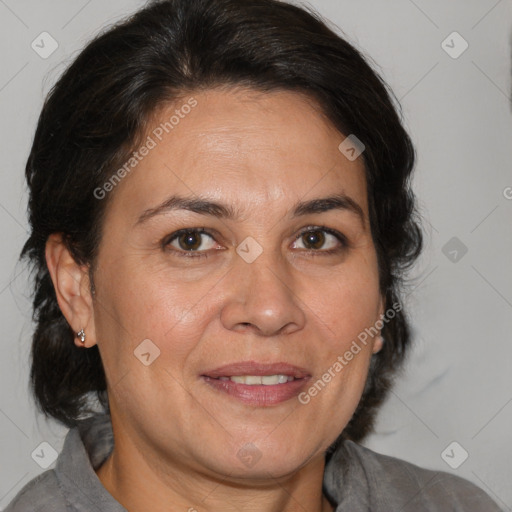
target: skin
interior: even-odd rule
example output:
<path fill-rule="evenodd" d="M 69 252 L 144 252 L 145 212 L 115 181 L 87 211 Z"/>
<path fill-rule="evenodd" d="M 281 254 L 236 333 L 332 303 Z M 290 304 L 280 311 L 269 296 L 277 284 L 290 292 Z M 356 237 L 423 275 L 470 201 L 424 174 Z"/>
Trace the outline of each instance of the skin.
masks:
<path fill-rule="evenodd" d="M 350 161 L 337 149 L 344 137 L 322 114 L 313 101 L 295 92 L 258 93 L 249 89 L 214 90 L 191 94 L 199 103 L 111 192 L 94 277 L 96 292 L 91 296 L 87 268 L 76 264 L 56 234 L 48 239 L 46 256 L 61 310 L 76 333 L 83 327 L 86 334 L 85 350 L 98 343 L 107 378 L 109 400 L 116 446 L 108 460 L 95 472 L 106 489 L 129 511 L 232 511 L 287 512 L 301 510 L 316 512 L 334 510 L 322 493 L 325 451 L 347 425 L 361 397 L 371 356 L 382 348 L 382 340 L 376 335 L 308 405 L 299 404 L 297 397 L 271 406 L 251 406 L 212 388 L 199 377 L 204 371 L 237 361 L 288 362 L 308 369 L 315 383 L 367 326 L 373 326 L 384 312 L 384 301 L 379 289 L 377 259 L 370 231 L 363 158 Z M 239 209 L 240 216 L 232 221 L 182 210 L 165 212 L 137 226 L 137 219 L 146 210 L 160 204 L 173 193 L 223 202 Z M 331 196 L 334 192 L 348 195 L 363 209 L 364 221 L 350 210 L 333 210 L 292 218 L 290 212 L 296 202 Z M 213 231 L 213 237 L 198 234 L 195 247 L 209 257 L 191 258 L 180 256 L 187 248 L 176 239 L 163 248 L 163 241 L 179 229 L 204 228 Z M 134 354 L 135 348 L 147 338 L 159 348 L 161 354 L 147 367 Z M 254 262 L 248 264 L 235 250 L 248 237 L 255 239 L 264 251 Z M 319 226 L 335 229 L 347 237 L 348 248 L 328 233 L 315 231 L 321 242 L 309 242 L 302 229 Z M 249 442 L 256 446 L 261 457 L 251 468 L 243 464 L 236 453 Z M 149 131 L 170 118 L 177 107 L 175 103 L 155 112 Z M 325 254 L 330 248 L 341 248 L 336 254 Z"/>

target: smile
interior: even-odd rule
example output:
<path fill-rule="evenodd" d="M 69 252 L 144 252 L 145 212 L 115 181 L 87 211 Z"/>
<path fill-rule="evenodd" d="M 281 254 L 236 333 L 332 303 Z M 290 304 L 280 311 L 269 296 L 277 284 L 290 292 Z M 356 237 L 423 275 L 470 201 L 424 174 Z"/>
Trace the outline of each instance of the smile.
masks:
<path fill-rule="evenodd" d="M 270 385 L 283 384 L 295 380 L 294 376 L 289 376 L 281 374 L 279 375 L 257 376 L 249 375 L 240 376 L 236 376 L 226 377 L 228 376 L 219 377 L 219 380 L 227 381 L 227 379 L 240 384 L 253 385 Z"/>

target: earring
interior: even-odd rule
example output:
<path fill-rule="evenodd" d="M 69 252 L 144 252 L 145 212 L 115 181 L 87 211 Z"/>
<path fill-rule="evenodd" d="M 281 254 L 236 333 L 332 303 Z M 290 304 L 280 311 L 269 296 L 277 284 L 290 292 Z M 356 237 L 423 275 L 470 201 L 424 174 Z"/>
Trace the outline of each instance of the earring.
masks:
<path fill-rule="evenodd" d="M 77 333 L 77 337 L 79 337 L 82 344 L 86 343 L 85 342 L 86 335 L 85 334 L 84 329 L 82 329 Z"/>

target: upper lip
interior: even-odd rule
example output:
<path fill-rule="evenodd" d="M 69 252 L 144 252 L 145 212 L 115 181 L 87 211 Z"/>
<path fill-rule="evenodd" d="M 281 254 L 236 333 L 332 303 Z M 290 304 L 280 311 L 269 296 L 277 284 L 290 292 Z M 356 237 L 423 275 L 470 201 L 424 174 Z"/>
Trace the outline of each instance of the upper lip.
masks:
<path fill-rule="evenodd" d="M 202 373 L 205 376 L 215 378 L 249 375 L 254 376 L 284 375 L 291 376 L 297 379 L 312 376 L 306 369 L 285 362 L 269 363 L 260 363 L 253 361 L 243 361 L 225 365 Z"/>

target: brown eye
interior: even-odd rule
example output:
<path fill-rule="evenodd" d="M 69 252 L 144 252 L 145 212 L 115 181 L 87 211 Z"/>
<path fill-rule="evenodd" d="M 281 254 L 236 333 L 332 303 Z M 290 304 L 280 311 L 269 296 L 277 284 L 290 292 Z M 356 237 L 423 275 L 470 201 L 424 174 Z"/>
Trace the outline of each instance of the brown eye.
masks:
<path fill-rule="evenodd" d="M 174 233 L 164 241 L 164 247 L 171 247 L 173 252 L 175 252 L 179 255 L 192 256 L 206 256 L 206 252 L 215 246 L 213 237 L 203 229 L 186 229 L 184 230 L 180 230 Z"/>
<path fill-rule="evenodd" d="M 186 250 L 197 250 L 201 246 L 202 240 L 202 234 L 198 234 L 197 232 L 187 232 L 180 235 L 177 239 L 179 245 L 181 249 Z"/>
<path fill-rule="evenodd" d="M 319 231 L 309 231 L 302 235 L 302 238 L 308 248 L 321 249 L 325 241 L 325 236 L 322 231 L 318 230 Z"/>
<path fill-rule="evenodd" d="M 301 232 L 295 242 L 296 245 L 300 240 L 302 247 L 294 247 L 296 248 L 303 249 L 312 253 L 325 254 L 323 255 L 336 253 L 341 251 L 349 246 L 347 239 L 343 234 L 329 228 L 319 227 L 313 227 Z"/>

